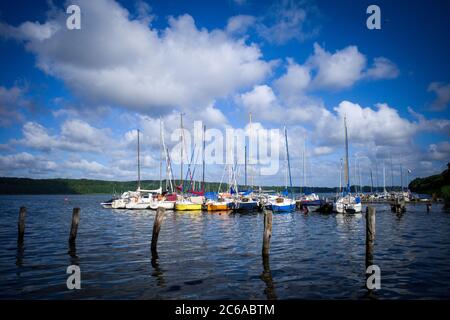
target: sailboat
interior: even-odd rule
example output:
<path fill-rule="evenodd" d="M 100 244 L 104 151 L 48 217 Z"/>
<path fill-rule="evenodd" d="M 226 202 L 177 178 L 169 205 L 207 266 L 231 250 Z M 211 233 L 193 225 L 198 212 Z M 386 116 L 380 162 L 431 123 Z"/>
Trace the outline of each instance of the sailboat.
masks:
<path fill-rule="evenodd" d="M 114 200 L 111 204 L 111 208 L 116 209 L 149 209 L 150 205 L 153 201 L 154 195 L 161 193 L 162 189 L 149 190 L 141 189 L 140 172 L 140 141 L 139 139 L 141 131 L 137 130 L 137 152 L 138 172 L 138 176 L 137 191 L 127 191 L 123 193 L 119 198 Z"/>
<path fill-rule="evenodd" d="M 347 130 L 346 117 L 344 117 L 345 142 L 345 171 L 346 187 L 341 196 L 337 199 L 336 204 L 336 211 L 339 213 L 359 213 L 362 211 L 362 207 L 361 200 L 359 196 L 353 196 L 350 192 L 349 170 L 348 147 L 348 139 Z"/>
<path fill-rule="evenodd" d="M 282 195 L 274 197 L 268 197 L 268 204 L 266 207 L 274 212 L 291 212 L 295 210 L 296 205 L 295 201 L 292 196 L 292 182 L 290 166 L 289 152 L 287 134 L 287 130 L 285 126 L 284 130 L 285 136 L 286 158 L 286 168 L 289 175 L 290 188 L 291 192 L 291 198 L 288 197 L 289 193 L 287 187 L 287 180 L 286 185 L 284 193 Z"/>
<path fill-rule="evenodd" d="M 319 206 L 323 204 L 323 201 L 321 201 L 318 195 L 314 193 L 310 190 L 306 191 L 306 175 L 305 168 L 306 146 L 306 135 L 305 138 L 303 151 L 302 158 L 303 182 L 303 185 L 305 189 L 305 191 L 298 199 L 298 201 L 300 205 L 300 207 L 307 206 Z"/>
<path fill-rule="evenodd" d="M 235 188 L 230 190 L 231 194 L 236 196 L 235 204 L 233 209 L 239 212 L 243 212 L 254 211 L 259 210 L 259 201 L 253 194 L 253 190 L 251 189 L 246 191 L 239 192 L 238 187 L 236 181 L 236 171 L 237 167 L 236 165 L 233 172 L 235 177 Z M 252 141 L 252 115 L 253 114 L 249 113 L 249 127 L 250 125 L 249 141 Z M 253 173 L 250 177 L 251 179 L 251 185 L 253 189 L 253 180 Z M 249 149 L 249 154 L 252 155 L 252 149 Z M 245 163 L 245 164 L 247 168 L 247 163 Z M 245 168 L 245 172 L 248 170 Z"/>
<path fill-rule="evenodd" d="M 160 207 L 169 210 L 173 210 L 174 208 L 177 197 L 173 190 L 171 164 L 169 152 L 165 145 L 164 134 L 164 125 L 162 120 L 160 117 L 160 189 L 162 189 L 162 158 L 165 157 L 166 167 L 166 191 L 161 193 L 156 196 L 150 204 L 149 209 L 155 210 Z"/>
<path fill-rule="evenodd" d="M 175 204 L 175 211 L 198 211 L 202 210 L 202 203 L 194 203 L 189 197 L 184 194 L 183 175 L 183 152 L 184 142 L 183 119 L 183 115 L 181 112 L 180 117 L 180 125 L 181 131 L 180 135 L 181 141 L 181 147 L 180 151 L 181 157 L 180 162 L 181 160 L 180 167 L 180 177 L 181 183 L 177 188 L 181 193 Z M 195 151 L 195 146 L 194 149 Z M 189 169 L 188 172 L 189 174 Z"/>

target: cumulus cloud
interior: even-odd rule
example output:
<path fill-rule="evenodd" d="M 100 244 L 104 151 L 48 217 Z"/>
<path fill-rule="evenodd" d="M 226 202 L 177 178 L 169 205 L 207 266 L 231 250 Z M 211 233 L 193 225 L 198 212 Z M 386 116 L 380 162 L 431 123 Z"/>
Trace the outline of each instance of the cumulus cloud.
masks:
<path fill-rule="evenodd" d="M 226 32 L 232 34 L 244 34 L 249 28 L 255 24 L 256 20 L 257 19 L 253 16 L 249 15 L 239 15 L 235 16 L 229 17 L 226 28 Z"/>
<path fill-rule="evenodd" d="M 25 121 L 24 120 L 23 110 L 28 108 L 31 106 L 31 102 L 25 97 L 25 93 L 26 89 L 15 86 L 8 88 L 0 86 L 0 127 L 7 127 L 14 123 Z"/>
<path fill-rule="evenodd" d="M 56 149 L 83 152 L 89 151 L 92 152 L 101 152 L 109 146 L 114 144 L 114 140 L 109 136 L 109 129 L 98 129 L 81 120 L 67 120 L 61 126 L 61 131 L 60 135 L 52 135 L 45 127 L 38 123 L 34 122 L 29 122 L 25 123 L 22 129 L 23 138 L 16 142 L 20 144 L 35 149 L 48 152 Z"/>
<path fill-rule="evenodd" d="M 306 89 L 309 87 L 311 80 L 311 71 L 309 67 L 295 63 L 292 59 L 288 59 L 288 64 L 286 73 L 279 78 L 274 81 L 274 86 L 280 93 L 283 98 L 287 100 L 294 98 L 298 99 L 302 95 L 304 94 Z"/>
<path fill-rule="evenodd" d="M 7 37 L 13 37 L 24 42 L 27 49 L 37 55 L 37 66 L 46 73 L 61 79 L 77 94 L 92 101 L 121 106 L 146 113 L 169 112 L 174 108 L 200 108 L 211 103 L 215 98 L 227 96 L 238 89 L 253 85 L 264 79 L 271 72 L 272 64 L 263 60 L 259 48 L 253 44 L 248 45 L 242 40 L 235 40 L 224 31 L 199 29 L 190 15 L 169 18 L 168 27 L 162 30 L 149 27 L 145 21 L 138 19 L 133 20 L 128 11 L 112 0 L 101 0 L 95 1 L 79 0 L 72 3 L 79 4 L 83 9 L 82 29 L 74 31 L 65 29 L 66 13 L 61 10 L 52 10 L 47 21 L 43 24 L 26 22 L 16 27 L 2 24 L 0 34 Z"/>
<path fill-rule="evenodd" d="M 0 155 L 0 173 L 3 175 L 9 176 L 18 172 L 22 172 L 26 174 L 39 174 L 41 173 L 46 174 L 57 169 L 58 165 L 54 162 L 50 161 L 45 158 L 33 155 L 27 152 L 23 152 L 21 153 L 5 155 Z"/>
<path fill-rule="evenodd" d="M 450 102 L 450 83 L 434 82 L 433 82 L 429 84 L 428 88 L 428 92 L 432 92 L 436 94 L 436 98 L 431 104 L 431 109 L 434 111 L 442 111 L 446 109 Z"/>
<path fill-rule="evenodd" d="M 367 70 L 365 74 L 366 78 L 371 79 L 392 79 L 398 77 L 399 73 L 400 73 L 398 68 L 393 62 L 388 59 L 384 57 L 378 57 L 374 59 L 373 66 Z"/>
<path fill-rule="evenodd" d="M 65 167 L 70 169 L 74 169 L 82 171 L 84 173 L 102 173 L 108 171 L 106 167 L 102 164 L 99 163 L 95 161 L 89 161 L 85 159 L 82 159 L 78 161 L 69 161 L 65 163 Z"/>
<path fill-rule="evenodd" d="M 439 160 L 450 161 L 450 142 L 446 141 L 445 141 L 435 144 L 430 144 L 428 150 L 428 154 L 430 159 L 435 160 Z"/>
<path fill-rule="evenodd" d="M 317 73 L 314 79 L 314 85 L 317 87 L 322 87 L 326 88 L 339 89 L 351 87 L 355 82 L 362 78 L 364 69 L 366 65 L 366 58 L 363 54 L 359 52 L 357 46 L 350 46 L 332 53 L 325 51 L 319 44 L 315 43 L 314 46 L 314 54 L 308 59 L 308 65 L 317 70 Z"/>
<path fill-rule="evenodd" d="M 449 136 L 450 134 L 450 120 L 441 118 L 427 119 L 423 114 L 417 113 L 413 108 L 409 107 L 407 109 L 410 114 L 418 120 L 418 130 L 426 132 L 433 132 L 443 134 Z"/>
<path fill-rule="evenodd" d="M 275 44 L 284 44 L 292 40 L 302 41 L 318 34 L 319 28 L 316 26 L 312 26 L 307 20 L 312 15 L 316 15 L 315 7 L 303 5 L 300 2 L 291 0 L 283 0 L 271 5 L 266 14 L 258 18 L 259 22 L 256 26 L 256 30 L 260 36 L 270 43 Z"/>

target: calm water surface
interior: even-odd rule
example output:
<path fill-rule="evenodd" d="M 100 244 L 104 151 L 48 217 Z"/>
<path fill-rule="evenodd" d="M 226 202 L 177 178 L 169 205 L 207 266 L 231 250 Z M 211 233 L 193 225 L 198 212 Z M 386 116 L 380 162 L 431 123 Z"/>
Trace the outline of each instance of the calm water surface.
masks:
<path fill-rule="evenodd" d="M 311 214 L 294 213 L 274 215 L 270 263 L 264 267 L 261 257 L 263 214 L 216 214 L 197 212 L 185 213 L 167 212 L 161 230 L 158 244 L 159 260 L 152 262 L 150 250 L 151 235 L 155 212 L 102 209 L 98 204 L 108 196 L 0 196 L 0 298 L 19 299 L 264 299 L 268 298 L 289 299 L 362 299 L 366 298 L 364 267 L 365 237 L 365 220 L 363 215 Z M 450 298 L 450 212 L 442 210 L 442 205 L 433 205 L 431 212 L 427 213 L 424 205 L 408 205 L 406 214 L 400 215 L 391 213 L 388 205 L 380 204 L 376 206 L 376 238 L 374 263 L 381 267 L 381 288 L 374 295 L 381 299 Z M 68 240 L 72 210 L 76 205 L 82 209 L 75 254 L 69 253 Z M 66 267 L 75 263 L 81 267 L 81 290 L 67 290 Z M 17 219 L 20 206 L 27 206 L 25 243 L 22 250 L 17 248 Z"/>

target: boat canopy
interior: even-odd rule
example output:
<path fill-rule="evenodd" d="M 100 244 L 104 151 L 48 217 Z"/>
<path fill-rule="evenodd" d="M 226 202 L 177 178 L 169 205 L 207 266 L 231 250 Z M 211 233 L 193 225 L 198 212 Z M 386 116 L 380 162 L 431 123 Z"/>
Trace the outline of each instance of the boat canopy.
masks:
<path fill-rule="evenodd" d="M 204 194 L 206 199 L 214 200 L 218 200 L 219 196 L 217 192 L 207 192 Z"/>

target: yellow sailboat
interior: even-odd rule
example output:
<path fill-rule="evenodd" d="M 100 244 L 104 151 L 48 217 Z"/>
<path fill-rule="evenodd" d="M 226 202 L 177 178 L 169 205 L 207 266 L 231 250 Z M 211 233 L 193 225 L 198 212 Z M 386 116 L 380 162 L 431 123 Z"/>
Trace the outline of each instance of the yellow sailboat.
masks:
<path fill-rule="evenodd" d="M 183 201 L 176 202 L 175 205 L 175 210 L 178 211 L 201 211 L 202 209 L 202 204 L 199 204 L 191 202 L 187 200 L 181 200 Z"/>

